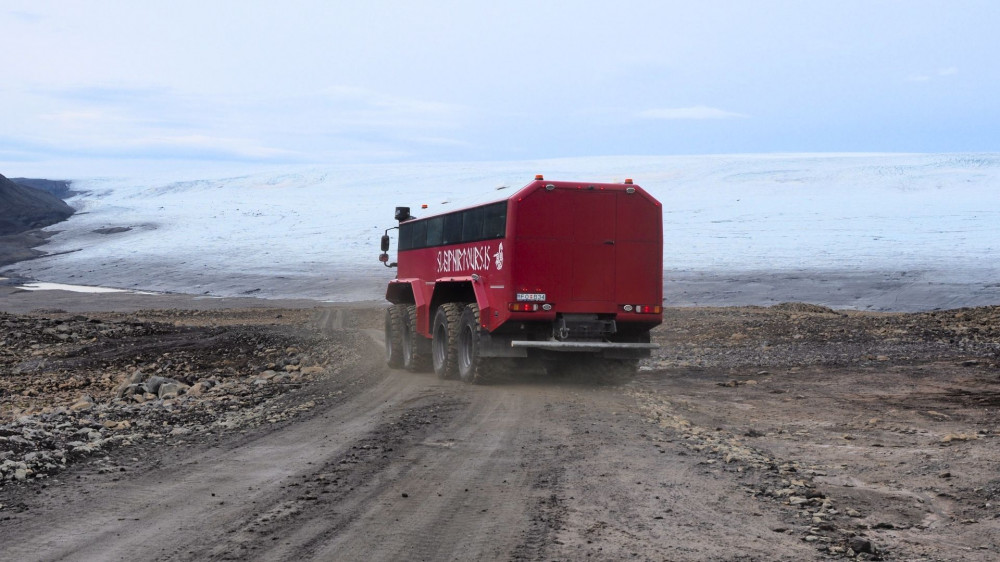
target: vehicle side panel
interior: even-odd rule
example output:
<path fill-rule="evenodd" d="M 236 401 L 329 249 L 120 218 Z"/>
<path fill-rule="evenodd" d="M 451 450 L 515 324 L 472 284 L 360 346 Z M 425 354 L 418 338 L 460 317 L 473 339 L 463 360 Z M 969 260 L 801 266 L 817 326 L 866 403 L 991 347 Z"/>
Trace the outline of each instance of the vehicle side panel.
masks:
<path fill-rule="evenodd" d="M 552 322 L 558 314 L 580 313 L 613 315 L 620 321 L 652 326 L 661 322 L 662 315 L 624 313 L 623 304 L 660 306 L 662 302 L 662 212 L 659 203 L 637 186 L 621 184 L 588 184 L 536 181 L 511 195 L 507 201 L 505 237 L 463 244 L 441 245 L 398 252 L 398 283 L 410 283 L 418 310 L 418 332 L 430 337 L 430 320 L 443 286 L 449 291 L 468 284 L 463 293 L 480 304 L 484 326 L 491 333 L 509 322 Z M 507 305 L 516 301 L 516 293 L 544 293 L 551 311 L 511 312 Z M 467 210 L 471 217 L 479 213 L 475 208 Z"/>

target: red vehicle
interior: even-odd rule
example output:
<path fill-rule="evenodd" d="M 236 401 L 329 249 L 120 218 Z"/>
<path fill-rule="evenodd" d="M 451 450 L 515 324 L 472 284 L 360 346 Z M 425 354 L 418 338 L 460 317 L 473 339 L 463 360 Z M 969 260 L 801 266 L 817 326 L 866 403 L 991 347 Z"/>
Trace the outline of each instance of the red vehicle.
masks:
<path fill-rule="evenodd" d="M 397 207 L 398 263 L 388 264 L 389 230 L 382 238 L 382 263 L 398 267 L 396 279 L 389 282 L 385 298 L 391 303 L 385 318 L 386 349 L 389 365 L 416 371 L 432 367 L 441 378 L 458 377 L 467 382 L 483 382 L 511 359 L 541 360 L 549 371 L 573 371 L 584 368 L 634 373 L 638 359 L 650 354 L 650 330 L 662 322 L 662 205 L 630 179 L 623 184 L 547 181 L 541 176 L 503 200 L 427 217 L 413 218 L 408 207 Z"/>

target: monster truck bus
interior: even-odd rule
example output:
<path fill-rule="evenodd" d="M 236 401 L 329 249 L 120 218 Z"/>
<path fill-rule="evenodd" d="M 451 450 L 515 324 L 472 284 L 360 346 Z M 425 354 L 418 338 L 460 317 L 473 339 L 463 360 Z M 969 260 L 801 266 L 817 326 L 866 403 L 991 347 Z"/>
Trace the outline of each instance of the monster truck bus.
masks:
<path fill-rule="evenodd" d="M 389 263 L 390 236 L 383 235 L 381 262 L 398 268 L 396 278 L 389 282 L 385 298 L 392 304 L 385 314 L 385 340 L 389 366 L 417 371 L 433 368 L 438 376 L 477 383 L 486 381 L 516 360 L 539 362 L 551 373 L 597 372 L 617 376 L 635 372 L 638 360 L 651 354 L 650 330 L 662 322 L 662 205 L 631 180 L 619 183 L 545 181 L 542 175 L 505 199 L 433 216 L 413 218 L 408 207 L 397 207 L 398 235 L 397 263 Z"/>

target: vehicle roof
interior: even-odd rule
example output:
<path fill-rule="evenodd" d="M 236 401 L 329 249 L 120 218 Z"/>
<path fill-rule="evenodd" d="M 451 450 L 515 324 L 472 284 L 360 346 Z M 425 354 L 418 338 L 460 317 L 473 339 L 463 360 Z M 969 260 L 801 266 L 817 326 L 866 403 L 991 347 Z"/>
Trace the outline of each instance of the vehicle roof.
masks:
<path fill-rule="evenodd" d="M 500 186 L 491 191 L 486 191 L 459 198 L 455 198 L 427 209 L 411 209 L 412 213 L 421 214 L 415 220 L 451 213 L 512 199 L 516 197 L 521 197 L 550 185 L 556 188 L 611 190 L 623 190 L 629 187 L 633 187 L 650 199 L 656 201 L 637 184 L 591 182 L 581 181 L 559 181 L 542 179 L 533 181 L 518 189 L 507 186 Z"/>

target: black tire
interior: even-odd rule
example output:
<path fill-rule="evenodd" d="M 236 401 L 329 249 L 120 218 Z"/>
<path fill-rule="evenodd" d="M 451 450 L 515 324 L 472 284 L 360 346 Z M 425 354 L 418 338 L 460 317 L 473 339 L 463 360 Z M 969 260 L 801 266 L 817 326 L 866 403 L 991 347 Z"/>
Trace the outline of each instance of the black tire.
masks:
<path fill-rule="evenodd" d="M 495 373 L 496 359 L 482 357 L 479 352 L 479 339 L 480 323 L 479 306 L 474 303 L 465 307 L 459 320 L 457 354 L 458 375 L 461 380 L 468 383 L 481 384 L 489 382 Z"/>
<path fill-rule="evenodd" d="M 401 367 L 403 363 L 402 346 L 402 331 L 401 329 L 403 308 L 399 305 L 394 305 L 386 309 L 385 318 L 385 346 L 388 366 L 392 368 L 397 368 Z"/>
<path fill-rule="evenodd" d="M 402 323 L 402 361 L 403 367 L 412 372 L 425 372 L 431 369 L 432 365 L 431 350 L 431 341 L 419 334 L 416 329 L 416 305 L 407 305 L 405 309 L 405 313 Z"/>
<path fill-rule="evenodd" d="M 432 333 L 433 337 L 431 343 L 433 368 L 438 377 L 444 379 L 454 379 L 457 375 L 457 340 L 459 321 L 463 305 L 459 303 L 446 303 L 439 306 L 436 313 L 432 325 Z"/>

